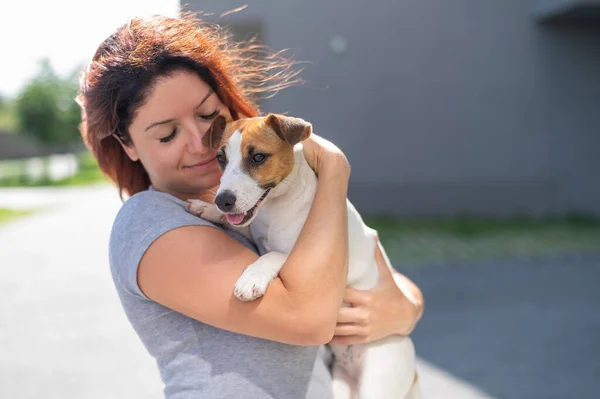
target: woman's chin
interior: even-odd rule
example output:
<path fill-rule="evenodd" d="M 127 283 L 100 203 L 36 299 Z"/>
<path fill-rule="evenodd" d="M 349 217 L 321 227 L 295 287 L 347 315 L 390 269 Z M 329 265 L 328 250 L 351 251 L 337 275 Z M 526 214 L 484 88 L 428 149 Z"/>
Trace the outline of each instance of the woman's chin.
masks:
<path fill-rule="evenodd" d="M 212 189 L 220 184 L 220 179 L 221 175 L 220 173 L 216 173 L 208 176 L 204 176 L 200 178 L 186 181 L 188 184 L 192 184 L 199 191 Z"/>

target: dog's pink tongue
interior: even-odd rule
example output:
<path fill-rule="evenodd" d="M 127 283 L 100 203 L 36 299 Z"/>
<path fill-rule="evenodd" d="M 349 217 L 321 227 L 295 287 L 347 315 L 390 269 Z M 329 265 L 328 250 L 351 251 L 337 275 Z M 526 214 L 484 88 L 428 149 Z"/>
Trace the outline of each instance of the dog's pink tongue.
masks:
<path fill-rule="evenodd" d="M 226 218 L 229 223 L 233 225 L 235 225 L 240 224 L 243 220 L 245 216 L 245 214 L 226 214 Z"/>

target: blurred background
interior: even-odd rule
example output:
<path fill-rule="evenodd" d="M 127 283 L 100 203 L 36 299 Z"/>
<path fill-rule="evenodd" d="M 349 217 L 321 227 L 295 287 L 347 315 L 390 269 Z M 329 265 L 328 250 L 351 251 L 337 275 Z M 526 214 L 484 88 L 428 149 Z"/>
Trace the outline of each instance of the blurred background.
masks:
<path fill-rule="evenodd" d="M 0 398 L 161 398 L 161 384 L 156 368 L 124 316 L 110 278 L 106 248 L 111 225 L 120 204 L 117 192 L 103 177 L 78 136 L 79 110 L 74 101 L 78 74 L 102 40 L 133 16 L 155 14 L 178 15 L 180 9 L 206 12 L 206 18 L 224 25 L 238 41 L 253 37 L 275 50 L 288 49 L 303 66 L 303 84 L 261 102 L 263 112 L 287 113 L 311 121 L 316 132 L 332 140 L 344 150 L 353 166 L 349 197 L 380 236 L 397 269 L 415 281 L 425 293 L 425 314 L 414 334 L 426 398 L 600 398 L 600 289 L 600 111 L 600 0 L 478 0 L 266 1 L 198 0 L 180 4 L 178 0 L 105 0 L 102 4 L 68 0 L 36 1 L 0 4 L 0 279 Z"/>

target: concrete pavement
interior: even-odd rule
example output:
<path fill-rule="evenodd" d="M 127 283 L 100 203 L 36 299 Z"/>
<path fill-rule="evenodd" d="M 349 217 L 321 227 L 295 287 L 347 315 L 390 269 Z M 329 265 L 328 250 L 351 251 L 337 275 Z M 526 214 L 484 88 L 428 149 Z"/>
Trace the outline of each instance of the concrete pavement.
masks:
<path fill-rule="evenodd" d="M 44 208 L 63 207 L 68 204 L 88 199 L 96 194 L 99 190 L 102 192 L 117 192 L 110 185 L 101 183 L 97 185 L 64 187 L 59 186 L 53 187 L 32 187 L 22 188 L 16 187 L 4 188 L 0 188 L 0 208 L 19 209 Z"/>
<path fill-rule="evenodd" d="M 553 259 L 501 260 L 440 266 L 432 265 L 402 270 L 422 288 L 426 300 L 425 315 L 413 335 L 418 354 L 428 362 L 461 381 L 494 398 L 511 399 L 600 398 L 600 288 L 600 247 L 598 253 L 564 255 Z M 436 398 L 460 398 L 453 394 Z"/>
<path fill-rule="evenodd" d="M 125 398 L 161 399 L 161 383 L 153 361 L 140 343 L 125 317 L 112 284 L 107 262 L 107 247 L 111 223 L 121 203 L 115 190 L 108 186 L 94 188 L 58 190 L 16 190 L 9 196 L 6 190 L 0 190 L 0 207 L 23 199 L 30 205 L 48 207 L 47 211 L 0 226 L 0 398 L 94 399 Z"/>

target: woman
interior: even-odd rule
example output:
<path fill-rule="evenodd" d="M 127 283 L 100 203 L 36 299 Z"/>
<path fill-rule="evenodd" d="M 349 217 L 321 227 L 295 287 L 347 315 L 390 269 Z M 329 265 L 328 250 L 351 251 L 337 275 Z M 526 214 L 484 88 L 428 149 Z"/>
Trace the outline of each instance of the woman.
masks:
<path fill-rule="evenodd" d="M 304 229 L 282 270 L 261 299 L 245 304 L 231 295 L 234 284 L 247 265 L 258 259 L 252 244 L 233 232 L 221 229 L 186 212 L 184 200 L 192 197 L 211 201 L 221 175 L 214 151 L 201 143 L 213 119 L 221 113 L 234 119 L 257 116 L 257 108 L 248 95 L 290 86 L 295 75 L 288 61 L 276 55 L 266 58 L 256 58 L 257 46 L 231 46 L 218 30 L 188 16 L 178 19 L 159 17 L 131 20 L 103 42 L 83 75 L 78 99 L 83 111 L 82 136 L 103 170 L 129 198 L 116 217 L 110 239 L 110 265 L 117 291 L 129 320 L 152 356 L 156 358 L 168 398 L 331 398 L 331 381 L 324 356 L 318 354 L 320 345 L 332 341 L 341 344 L 365 342 L 393 334 L 409 333 L 420 316 L 423 301 L 418 288 L 402 275 L 392 276 L 377 253 L 382 273 L 381 284 L 366 292 L 345 289 L 347 243 L 346 196 L 350 168 L 344 155 L 330 143 L 316 136 L 305 144 L 305 156 L 320 178 L 314 203 Z M 342 300 L 353 306 L 339 309 Z"/>

